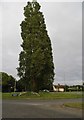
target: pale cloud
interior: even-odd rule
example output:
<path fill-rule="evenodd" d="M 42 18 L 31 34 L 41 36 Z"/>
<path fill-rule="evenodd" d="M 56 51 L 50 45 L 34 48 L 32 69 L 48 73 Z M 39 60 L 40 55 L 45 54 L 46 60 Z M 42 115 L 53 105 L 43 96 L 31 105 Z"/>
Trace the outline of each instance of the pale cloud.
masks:
<path fill-rule="evenodd" d="M 2 70 L 2 11 L 1 13 L 2 9 L 2 6 L 0 4 L 0 70 Z"/>
<path fill-rule="evenodd" d="M 46 9 L 43 9 L 46 19 L 47 29 L 48 27 L 48 32 L 50 36 L 52 43 L 54 59 L 55 69 L 56 75 L 56 79 L 55 83 L 58 83 L 59 81 L 63 83 L 64 79 L 64 76 L 58 74 L 58 71 L 62 74 L 67 71 L 70 75 L 68 78 L 66 72 L 66 78 L 69 84 L 73 81 L 74 84 L 78 84 L 78 79 L 80 84 L 81 84 L 82 76 L 82 42 L 82 3 L 71 3 L 73 2 L 67 3 L 52 3 L 54 2 L 44 5 L 46 6 L 50 9 L 49 10 L 48 12 Z M 77 74 L 75 73 L 76 71 L 77 73 Z M 71 80 L 71 81 L 69 80 L 70 78 Z M 72 77 L 70 76 L 72 75 Z M 77 83 L 76 82 L 77 79 Z M 49 12 L 49 15 L 48 13 Z"/>
<path fill-rule="evenodd" d="M 49 2 L 47 3 L 52 2 L 83 2 L 83 0 L 35 0 L 33 1 L 44 2 Z M 27 0 L 0 0 L 0 2 L 21 2 L 19 3 L 23 2 L 27 2 Z M 31 1 L 33 0 L 28 0 Z"/>

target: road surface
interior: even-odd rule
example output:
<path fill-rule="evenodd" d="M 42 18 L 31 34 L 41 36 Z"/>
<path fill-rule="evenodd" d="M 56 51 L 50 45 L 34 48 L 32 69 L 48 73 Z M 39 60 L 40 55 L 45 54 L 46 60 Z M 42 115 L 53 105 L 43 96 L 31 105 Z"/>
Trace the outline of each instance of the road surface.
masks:
<path fill-rule="evenodd" d="M 49 100 L 31 100 L 27 99 L 29 100 L 3 100 L 2 105 L 2 118 L 82 118 L 82 111 L 81 109 L 71 108 L 70 108 L 63 106 L 64 103 L 71 102 L 80 102 L 83 100 L 79 99 L 65 99 Z"/>
<path fill-rule="evenodd" d="M 2 99 L 0 99 L 0 120 L 1 120 L 2 116 Z"/>

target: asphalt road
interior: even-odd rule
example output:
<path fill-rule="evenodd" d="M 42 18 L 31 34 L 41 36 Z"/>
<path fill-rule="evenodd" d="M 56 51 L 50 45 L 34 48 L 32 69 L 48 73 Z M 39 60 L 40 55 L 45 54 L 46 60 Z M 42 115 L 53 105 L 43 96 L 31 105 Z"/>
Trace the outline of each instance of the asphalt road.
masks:
<path fill-rule="evenodd" d="M 0 99 L 0 120 L 1 120 L 2 116 L 2 99 Z"/>
<path fill-rule="evenodd" d="M 63 103 L 70 102 L 80 102 L 83 100 L 79 99 L 58 99 L 56 100 L 3 100 L 2 103 L 2 118 L 82 118 L 82 111 L 81 109 L 71 108 L 65 107 L 64 108 Z"/>

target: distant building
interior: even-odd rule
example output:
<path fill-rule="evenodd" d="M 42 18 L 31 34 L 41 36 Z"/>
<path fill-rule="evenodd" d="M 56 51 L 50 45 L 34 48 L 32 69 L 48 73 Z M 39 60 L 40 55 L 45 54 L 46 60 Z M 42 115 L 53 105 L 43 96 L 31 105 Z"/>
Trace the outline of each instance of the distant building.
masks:
<path fill-rule="evenodd" d="M 53 91 L 56 92 L 64 92 L 64 86 L 59 84 L 57 85 L 53 85 Z"/>

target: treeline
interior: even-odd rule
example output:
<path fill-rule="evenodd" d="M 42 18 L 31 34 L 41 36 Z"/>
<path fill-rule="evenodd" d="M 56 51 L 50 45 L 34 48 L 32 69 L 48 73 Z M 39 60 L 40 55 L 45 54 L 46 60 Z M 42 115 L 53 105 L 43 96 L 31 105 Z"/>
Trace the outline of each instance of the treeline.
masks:
<path fill-rule="evenodd" d="M 8 75 L 8 74 L 4 72 L 0 72 L 0 88 L 2 88 L 2 92 L 9 92 L 14 91 L 15 79 L 12 75 Z"/>
<path fill-rule="evenodd" d="M 22 79 L 18 80 L 16 80 L 13 76 L 8 74 L 4 72 L 0 72 L 0 91 L 5 92 L 15 92 L 15 91 L 19 92 L 26 91 L 25 85 L 23 80 Z"/>
<path fill-rule="evenodd" d="M 4 72 L 0 72 L 0 90 L 3 92 L 14 92 L 15 91 L 20 92 L 21 91 L 25 91 L 25 87 L 23 81 L 21 80 L 16 81 L 16 80 L 12 75 L 8 75 L 8 74 Z"/>
<path fill-rule="evenodd" d="M 68 92 L 69 90 L 69 92 L 72 91 L 84 91 L 84 82 L 83 85 L 74 85 L 70 86 L 66 85 L 64 86 L 64 90 Z"/>
<path fill-rule="evenodd" d="M 21 79 L 17 81 L 12 75 L 8 75 L 8 74 L 4 72 L 0 72 L 0 90 L 3 92 L 12 92 L 16 91 L 19 92 L 26 91 L 25 85 L 23 80 Z M 66 85 L 63 86 L 64 90 L 64 91 L 68 92 L 73 91 L 84 91 L 84 83 L 81 85 L 74 85 L 70 86 Z M 53 92 L 53 89 L 52 90 Z"/>
<path fill-rule="evenodd" d="M 0 90 L 3 92 L 17 92 L 15 91 L 19 92 L 26 91 L 25 85 L 23 80 L 22 79 L 18 80 L 16 80 L 13 76 L 8 74 L 4 72 L 0 72 Z"/>

